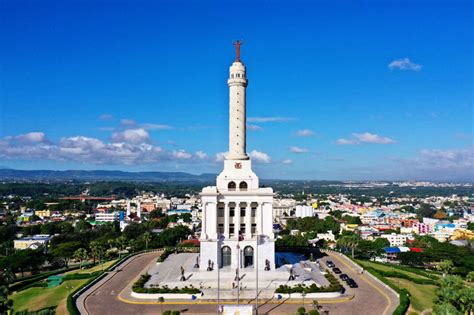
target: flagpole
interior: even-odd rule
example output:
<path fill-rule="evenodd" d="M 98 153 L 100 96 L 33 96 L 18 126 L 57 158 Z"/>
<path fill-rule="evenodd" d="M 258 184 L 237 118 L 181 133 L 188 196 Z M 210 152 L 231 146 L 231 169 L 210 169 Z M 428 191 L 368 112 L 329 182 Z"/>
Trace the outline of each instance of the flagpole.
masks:
<path fill-rule="evenodd" d="M 256 315 L 258 314 L 258 297 L 259 293 L 258 284 L 258 250 L 259 236 L 257 233 L 256 244 L 256 265 L 255 263 L 256 267 Z"/>

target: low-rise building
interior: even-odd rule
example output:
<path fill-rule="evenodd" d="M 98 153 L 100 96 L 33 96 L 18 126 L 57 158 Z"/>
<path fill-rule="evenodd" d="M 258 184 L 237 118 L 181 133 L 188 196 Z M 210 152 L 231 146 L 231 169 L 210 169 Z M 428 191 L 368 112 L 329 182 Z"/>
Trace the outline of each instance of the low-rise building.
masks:
<path fill-rule="evenodd" d="M 45 234 L 37 234 L 37 235 L 25 237 L 18 239 L 19 240 L 14 240 L 14 248 L 19 250 L 30 249 L 36 249 L 42 246 L 46 247 L 52 236 Z"/>

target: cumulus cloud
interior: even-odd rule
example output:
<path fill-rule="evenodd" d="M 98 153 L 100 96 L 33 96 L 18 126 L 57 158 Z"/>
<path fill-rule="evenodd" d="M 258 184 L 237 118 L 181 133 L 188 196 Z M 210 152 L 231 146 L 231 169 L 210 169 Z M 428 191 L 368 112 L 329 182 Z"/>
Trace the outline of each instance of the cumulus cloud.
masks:
<path fill-rule="evenodd" d="M 391 144 L 397 142 L 393 140 L 393 139 L 375 134 L 371 134 L 371 133 L 366 132 L 361 134 L 355 133 L 353 133 L 353 135 L 358 141 L 366 143 L 385 144 Z"/>
<path fill-rule="evenodd" d="M 355 140 L 351 140 L 342 138 L 336 141 L 337 144 L 342 145 L 352 145 L 357 144 L 359 143 Z"/>
<path fill-rule="evenodd" d="M 263 128 L 257 125 L 249 124 L 247 124 L 247 129 L 251 131 L 259 131 L 263 130 Z"/>
<path fill-rule="evenodd" d="M 224 161 L 228 153 L 229 152 L 220 152 L 215 155 L 215 160 L 216 162 L 220 162 Z"/>
<path fill-rule="evenodd" d="M 397 171 L 407 178 L 411 178 L 445 180 L 466 180 L 471 181 L 474 177 L 474 146 L 462 149 L 425 149 L 420 151 L 416 156 L 411 158 L 397 159 L 394 164 Z"/>
<path fill-rule="evenodd" d="M 310 151 L 306 148 L 305 148 L 294 146 L 290 146 L 292 147 L 289 147 L 290 152 L 299 154 L 303 153 L 307 153 Z"/>
<path fill-rule="evenodd" d="M 138 129 L 129 129 L 125 130 L 122 132 L 116 132 L 112 134 L 112 140 L 115 142 L 124 142 L 137 144 L 140 143 L 144 143 L 149 141 L 149 134 L 145 129 L 141 128 L 136 128 Z"/>
<path fill-rule="evenodd" d="M 399 59 L 396 59 L 389 63 L 388 67 L 391 71 L 396 69 L 404 71 L 414 71 L 418 72 L 422 69 L 422 65 L 413 62 L 408 58 L 403 58 Z"/>
<path fill-rule="evenodd" d="M 199 159 L 205 159 L 207 158 L 207 154 L 204 151 L 200 150 L 198 151 L 196 151 L 195 154 Z"/>
<path fill-rule="evenodd" d="M 282 164 L 292 164 L 293 162 L 293 160 L 289 159 L 284 159 L 282 162 Z"/>
<path fill-rule="evenodd" d="M 300 137 L 305 137 L 314 136 L 315 134 L 312 130 L 308 129 L 305 129 L 297 131 L 296 135 Z"/>
<path fill-rule="evenodd" d="M 283 117 L 275 116 L 273 117 L 251 117 L 247 118 L 247 121 L 250 122 L 257 123 L 276 122 L 285 122 L 290 121 L 295 119 L 291 117 Z"/>
<path fill-rule="evenodd" d="M 376 144 L 391 144 L 396 143 L 396 141 L 388 137 L 378 135 L 367 132 L 363 133 L 353 133 L 351 139 L 347 139 L 343 138 L 337 140 L 337 144 L 344 145 L 353 145 L 365 143 Z"/>
<path fill-rule="evenodd" d="M 189 153 L 184 150 L 174 150 L 172 153 L 174 158 L 181 159 L 187 159 L 185 160 L 192 158 L 192 154 Z"/>
<path fill-rule="evenodd" d="M 70 161 L 74 162 L 96 164 L 116 164 L 129 165 L 145 163 L 154 163 L 163 160 L 170 160 L 172 157 L 162 150 L 160 147 L 145 143 L 136 144 L 132 143 L 107 143 L 95 138 L 79 136 L 61 138 L 59 142 L 55 143 L 43 142 L 19 142 L 12 139 L 14 137 L 6 138 L 0 141 L 0 158 L 9 159 L 38 160 Z"/>
<path fill-rule="evenodd" d="M 28 132 L 30 133 L 21 134 L 16 136 L 10 137 L 6 137 L 7 140 L 12 140 L 20 142 L 29 143 L 34 143 L 47 142 L 47 140 L 46 135 L 42 132 Z"/>
<path fill-rule="evenodd" d="M 263 152 L 255 150 L 253 150 L 249 153 L 249 157 L 254 161 L 258 163 L 270 163 L 271 159 L 269 155 Z"/>

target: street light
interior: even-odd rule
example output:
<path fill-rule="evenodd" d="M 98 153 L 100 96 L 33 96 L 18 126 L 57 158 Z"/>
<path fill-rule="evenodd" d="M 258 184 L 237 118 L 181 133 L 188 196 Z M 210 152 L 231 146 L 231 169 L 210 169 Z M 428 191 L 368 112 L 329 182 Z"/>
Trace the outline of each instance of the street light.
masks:
<path fill-rule="evenodd" d="M 306 293 L 304 290 L 301 294 L 303 299 L 303 309 L 305 306 L 305 299 Z"/>

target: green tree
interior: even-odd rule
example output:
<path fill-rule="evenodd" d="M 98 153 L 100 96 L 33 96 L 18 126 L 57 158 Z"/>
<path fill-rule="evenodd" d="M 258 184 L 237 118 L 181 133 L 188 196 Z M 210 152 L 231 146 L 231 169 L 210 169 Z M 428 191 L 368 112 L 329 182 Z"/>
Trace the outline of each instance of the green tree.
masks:
<path fill-rule="evenodd" d="M 143 235 L 143 240 L 145 243 L 145 248 L 147 251 L 148 247 L 148 243 L 151 241 L 152 237 L 152 234 L 149 232 L 145 232 Z"/>
<path fill-rule="evenodd" d="M 344 236 L 338 239 L 337 244 L 339 246 L 346 249 L 351 249 L 351 255 L 353 259 L 354 257 L 354 251 L 360 241 L 359 237 L 357 235 L 354 235 L 350 236 Z"/>
<path fill-rule="evenodd" d="M 470 282 L 474 282 L 474 271 L 470 271 L 466 277 L 466 280 Z"/>
<path fill-rule="evenodd" d="M 82 264 L 85 259 L 86 261 L 88 257 L 88 253 L 87 250 L 83 248 L 78 248 L 74 253 L 74 257 L 75 259 L 80 261 L 80 268 L 82 268 Z"/>
<path fill-rule="evenodd" d="M 454 267 L 453 263 L 452 261 L 448 259 L 449 260 L 444 260 L 440 262 L 437 266 L 437 269 L 444 274 L 442 275 L 445 276 L 451 273 Z"/>
<path fill-rule="evenodd" d="M 75 251 L 81 247 L 83 243 L 76 241 L 71 241 L 69 242 L 61 243 L 55 247 L 51 250 L 51 254 L 55 257 L 60 258 L 65 260 L 66 266 L 68 265 L 69 261 L 74 255 Z"/>
<path fill-rule="evenodd" d="M 431 205 L 424 203 L 425 204 L 421 204 L 419 208 L 417 209 L 416 213 L 419 219 L 421 220 L 425 217 L 430 218 L 436 213 L 436 211 Z"/>
<path fill-rule="evenodd" d="M 7 287 L 8 286 L 0 286 L 0 314 L 11 314 L 9 313 L 13 311 L 13 302 L 9 297 L 9 291 Z"/>
<path fill-rule="evenodd" d="M 98 259 L 100 265 L 101 262 L 102 264 L 102 259 L 104 255 L 105 251 L 105 249 L 103 245 L 96 241 L 92 241 L 90 244 L 91 254 L 93 258 L 94 264 L 95 264 Z"/>

